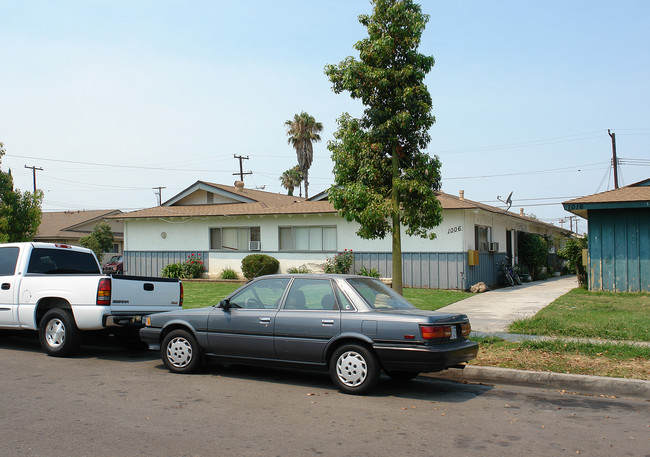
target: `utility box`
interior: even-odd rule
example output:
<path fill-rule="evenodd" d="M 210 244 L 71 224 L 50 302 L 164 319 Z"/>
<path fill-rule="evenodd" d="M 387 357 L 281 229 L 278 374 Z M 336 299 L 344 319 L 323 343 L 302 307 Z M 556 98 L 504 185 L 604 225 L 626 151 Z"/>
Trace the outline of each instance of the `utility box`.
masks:
<path fill-rule="evenodd" d="M 468 250 L 468 265 L 471 266 L 475 266 L 479 265 L 479 251 L 477 250 Z"/>

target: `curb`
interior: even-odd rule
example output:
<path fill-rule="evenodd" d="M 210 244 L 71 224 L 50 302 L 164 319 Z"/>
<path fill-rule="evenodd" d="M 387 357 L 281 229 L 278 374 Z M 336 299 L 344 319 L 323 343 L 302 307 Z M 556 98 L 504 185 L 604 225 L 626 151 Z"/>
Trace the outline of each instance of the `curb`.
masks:
<path fill-rule="evenodd" d="M 650 401 L 650 381 L 620 378 L 613 378 L 597 376 L 520 370 L 503 368 L 468 365 L 463 368 L 450 368 L 441 372 L 425 374 L 426 376 L 451 380 L 483 383 L 490 384 L 506 384 L 542 388 L 594 395 L 635 398 Z"/>

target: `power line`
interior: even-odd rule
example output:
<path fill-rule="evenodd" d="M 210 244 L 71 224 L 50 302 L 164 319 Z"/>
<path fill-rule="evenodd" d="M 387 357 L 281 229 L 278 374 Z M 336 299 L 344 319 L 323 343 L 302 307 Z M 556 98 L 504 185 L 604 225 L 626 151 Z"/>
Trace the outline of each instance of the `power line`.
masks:
<path fill-rule="evenodd" d="M 609 162 L 599 162 L 597 163 L 588 164 L 582 165 L 578 165 L 570 167 L 566 167 L 550 169 L 532 171 L 518 172 L 499 174 L 476 176 L 454 177 L 443 178 L 443 180 L 473 179 L 484 178 L 502 177 L 509 176 L 517 176 L 531 174 L 555 173 L 560 172 L 564 172 L 580 168 L 576 171 L 582 171 L 581 168 L 589 167 L 599 165 L 605 165 Z"/>

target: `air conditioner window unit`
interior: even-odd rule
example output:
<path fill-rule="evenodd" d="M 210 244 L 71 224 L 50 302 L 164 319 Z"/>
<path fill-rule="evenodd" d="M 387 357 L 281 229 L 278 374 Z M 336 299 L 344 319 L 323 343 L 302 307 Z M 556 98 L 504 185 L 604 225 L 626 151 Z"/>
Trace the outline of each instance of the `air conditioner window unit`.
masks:
<path fill-rule="evenodd" d="M 259 251 L 261 248 L 261 242 L 259 241 L 249 241 L 249 250 L 254 251 Z"/>

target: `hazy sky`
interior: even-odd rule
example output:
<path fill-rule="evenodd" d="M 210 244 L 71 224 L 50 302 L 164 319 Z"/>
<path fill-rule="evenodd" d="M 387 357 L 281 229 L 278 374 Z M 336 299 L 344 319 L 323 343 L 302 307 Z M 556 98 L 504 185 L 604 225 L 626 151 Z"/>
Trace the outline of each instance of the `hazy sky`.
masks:
<path fill-rule="evenodd" d="M 358 116 L 363 108 L 347 94 L 335 95 L 322 69 L 356 53 L 352 45 L 367 34 L 357 17 L 372 10 L 368 0 L 302 1 L 67 1 L 0 1 L 0 138 L 7 151 L 1 169 L 11 168 L 18 189 L 32 190 L 32 165 L 44 169 L 36 172 L 37 186 L 45 192 L 44 210 L 113 209 L 133 210 L 157 205 L 154 187 L 162 186 L 163 202 L 198 180 L 232 185 L 240 165 L 233 155 L 250 156 L 244 163 L 246 186 L 284 193 L 278 177 L 297 163 L 294 150 L 287 143 L 284 122 L 304 109 L 324 124 L 323 141 L 315 145 L 315 158 L 310 173 L 310 194 L 315 194 L 332 184 L 332 165 L 326 145 L 336 128 L 336 119 L 345 111 Z M 623 0 L 619 2 L 549 0 L 542 2 L 504 1 L 422 1 L 423 11 L 431 16 L 419 50 L 437 60 L 426 81 L 434 102 L 435 123 L 430 132 L 432 139 L 427 152 L 442 160 L 443 191 L 456 195 L 463 188 L 466 198 L 493 204 L 513 191 L 513 208 L 554 223 L 568 215 L 559 202 L 612 188 L 610 128 L 616 135 L 622 185 L 650 177 L 650 2 Z"/>

